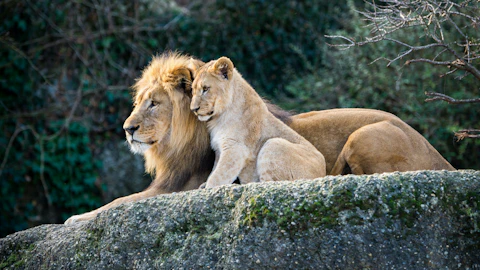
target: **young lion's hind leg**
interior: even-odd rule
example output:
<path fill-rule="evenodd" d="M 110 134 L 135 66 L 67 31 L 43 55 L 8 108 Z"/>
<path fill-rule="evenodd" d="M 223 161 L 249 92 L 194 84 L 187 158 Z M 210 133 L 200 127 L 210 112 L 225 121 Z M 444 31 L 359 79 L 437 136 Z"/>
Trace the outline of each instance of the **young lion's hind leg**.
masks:
<path fill-rule="evenodd" d="M 266 181 L 279 181 L 286 180 L 311 179 L 326 176 L 325 160 L 322 154 L 313 147 L 309 147 L 305 145 L 297 144 L 292 143 L 284 139 L 278 138 L 274 138 L 268 140 L 263 146 L 260 151 L 257 158 L 257 171 L 261 182 Z"/>

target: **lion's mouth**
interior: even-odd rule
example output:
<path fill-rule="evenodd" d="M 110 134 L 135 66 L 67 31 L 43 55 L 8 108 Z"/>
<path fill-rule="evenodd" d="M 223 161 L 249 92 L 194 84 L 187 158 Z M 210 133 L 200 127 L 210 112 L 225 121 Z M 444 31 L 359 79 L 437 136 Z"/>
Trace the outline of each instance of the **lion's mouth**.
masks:
<path fill-rule="evenodd" d="M 211 111 L 205 114 L 194 113 L 199 117 L 201 117 L 212 116 L 214 113 L 214 111 Z"/>
<path fill-rule="evenodd" d="M 211 120 L 212 115 L 214 114 L 214 110 L 211 111 L 207 113 L 201 114 L 197 112 L 195 112 L 195 114 L 197 117 L 199 121 L 203 121 L 203 122 Z"/>
<path fill-rule="evenodd" d="M 140 140 L 136 140 L 132 138 L 131 137 L 130 142 L 131 144 L 135 143 L 142 144 L 152 145 L 156 143 L 158 141 L 153 141 L 153 140 L 145 142 L 139 141 Z"/>
<path fill-rule="evenodd" d="M 154 145 L 157 141 L 150 140 L 145 142 L 134 139 L 131 137 L 129 138 L 127 138 L 128 143 L 132 152 L 138 154 L 143 154 Z"/>
<path fill-rule="evenodd" d="M 213 110 L 205 114 L 201 114 L 196 111 L 194 113 L 195 115 L 200 116 L 212 115 L 214 112 Z"/>

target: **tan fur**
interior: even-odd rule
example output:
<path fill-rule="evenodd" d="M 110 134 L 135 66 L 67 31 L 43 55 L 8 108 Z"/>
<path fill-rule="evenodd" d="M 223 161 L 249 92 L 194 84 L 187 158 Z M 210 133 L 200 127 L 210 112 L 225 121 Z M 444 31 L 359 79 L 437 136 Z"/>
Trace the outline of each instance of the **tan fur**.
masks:
<path fill-rule="evenodd" d="M 132 125 L 132 120 L 137 119 L 139 125 L 147 124 L 155 119 L 146 115 L 142 117 L 142 110 L 138 106 L 142 103 L 144 94 L 156 92 L 170 100 L 167 104 L 170 111 L 164 110 L 165 114 L 155 121 L 164 121 L 169 126 L 155 132 L 159 136 L 172 137 L 168 134 L 178 134 L 171 140 L 164 140 L 162 144 L 151 148 L 143 153 L 147 170 L 155 174 L 155 179 L 149 188 L 141 192 L 117 199 L 102 207 L 87 213 L 69 218 L 65 223 L 69 224 L 94 218 L 99 213 L 123 203 L 135 201 L 161 194 L 194 189 L 207 180 L 214 163 L 214 153 L 210 146 L 210 139 L 205 123 L 199 122 L 190 110 L 190 84 L 198 68 L 204 63 L 180 54 L 168 53 L 154 58 L 135 85 L 134 100 L 136 106 L 132 113 L 133 118 L 128 118 L 124 126 Z M 272 113 L 313 144 L 325 157 L 327 174 L 335 175 L 350 172 L 355 174 L 397 171 L 454 169 L 420 134 L 397 117 L 389 113 L 368 109 L 338 109 L 310 112 L 292 116 L 269 103 L 268 108 Z M 172 115 L 175 111 L 180 113 L 175 118 L 180 123 L 175 133 L 171 128 L 174 124 Z M 185 89 L 177 89 L 169 82 L 180 82 L 185 79 Z M 184 105 L 173 109 L 173 103 Z M 181 90 L 179 94 L 171 91 L 176 89 Z M 190 75 L 183 71 L 187 70 L 191 71 Z M 161 78 L 167 78 L 166 83 Z"/>
<path fill-rule="evenodd" d="M 326 176 L 325 160 L 322 154 L 310 143 L 269 112 L 267 106 L 254 90 L 242 77 L 234 67 L 230 59 L 222 57 L 217 60 L 208 63 L 201 67 L 196 75 L 193 83 L 191 108 L 197 115 L 199 120 L 207 121 L 207 126 L 210 132 L 212 148 L 216 151 L 216 164 L 206 183 L 207 188 L 233 183 L 238 177 L 241 183 L 284 180 L 309 179 Z"/>
<path fill-rule="evenodd" d="M 377 110 L 367 109 L 334 109 L 300 114 L 291 117 L 290 127 L 308 140 L 325 155 L 327 173 L 333 175 L 349 173 L 358 174 L 368 174 L 399 171 L 428 170 L 455 170 L 422 135 L 393 114 Z"/>

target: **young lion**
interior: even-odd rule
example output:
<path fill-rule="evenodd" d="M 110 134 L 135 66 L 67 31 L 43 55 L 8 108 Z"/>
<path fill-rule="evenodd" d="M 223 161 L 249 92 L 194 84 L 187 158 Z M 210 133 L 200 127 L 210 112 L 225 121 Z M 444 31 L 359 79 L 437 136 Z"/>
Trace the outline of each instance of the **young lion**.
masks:
<path fill-rule="evenodd" d="M 238 176 L 242 184 L 251 182 L 285 180 L 292 180 L 304 178 L 309 179 L 326 176 L 326 168 L 324 156 L 309 142 L 278 119 L 270 112 L 262 99 L 234 67 L 230 58 L 222 57 L 217 60 L 209 62 L 199 69 L 192 84 L 193 95 L 190 108 L 197 116 L 200 121 L 205 121 L 211 136 L 211 144 L 216 153 L 216 164 L 206 183 L 206 188 L 233 183 Z"/>

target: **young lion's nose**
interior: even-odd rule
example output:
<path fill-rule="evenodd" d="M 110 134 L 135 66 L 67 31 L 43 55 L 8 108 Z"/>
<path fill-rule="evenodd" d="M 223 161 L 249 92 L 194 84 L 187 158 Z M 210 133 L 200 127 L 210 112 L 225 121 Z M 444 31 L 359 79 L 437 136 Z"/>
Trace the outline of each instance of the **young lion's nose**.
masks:
<path fill-rule="evenodd" d="M 135 131 L 139 129 L 139 125 L 135 126 L 130 126 L 123 129 L 131 135 L 133 135 Z"/>

